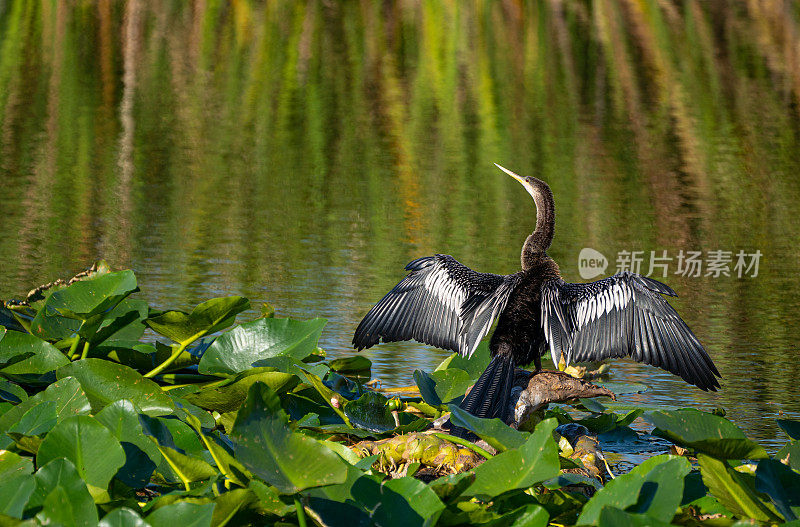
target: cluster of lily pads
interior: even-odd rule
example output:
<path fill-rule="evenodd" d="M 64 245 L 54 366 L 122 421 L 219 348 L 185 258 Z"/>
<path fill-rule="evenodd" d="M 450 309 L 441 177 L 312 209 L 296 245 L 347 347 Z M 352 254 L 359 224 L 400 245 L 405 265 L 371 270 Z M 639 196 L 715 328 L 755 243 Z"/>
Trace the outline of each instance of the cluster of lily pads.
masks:
<path fill-rule="evenodd" d="M 362 355 L 329 361 L 317 344 L 326 321 L 277 318 L 269 307 L 237 326 L 234 321 L 241 312 L 254 313 L 248 300 L 237 296 L 211 299 L 188 312 L 154 310 L 141 298 L 133 271 L 112 272 L 104 264 L 76 280 L 39 289 L 24 302 L 7 302 L 0 307 L 0 525 L 205 526 L 259 524 L 412 526 L 417 525 L 729 525 L 746 518 L 768 523 L 800 522 L 800 422 L 779 422 L 793 440 L 773 457 L 723 417 L 695 410 L 649 411 L 606 406 L 591 399 L 549 409 L 532 432 L 515 431 L 496 420 L 476 419 L 455 406 L 489 361 L 485 345 L 470 362 L 452 355 L 433 372 L 415 372 L 420 396 L 390 399 L 368 387 L 370 362 Z M 573 471 L 583 463 L 555 430 L 560 425 L 576 423 L 596 434 L 639 434 L 628 426 L 639 416 L 656 427 L 653 433 L 687 449 L 684 455 L 658 455 L 607 481 Z M 441 433 L 421 433 L 448 410 L 457 424 L 473 431 L 491 447 L 486 449 Z M 464 452 L 479 460 L 467 471 L 456 460 Z M 367 450 L 363 445 L 389 445 L 395 450 Z"/>

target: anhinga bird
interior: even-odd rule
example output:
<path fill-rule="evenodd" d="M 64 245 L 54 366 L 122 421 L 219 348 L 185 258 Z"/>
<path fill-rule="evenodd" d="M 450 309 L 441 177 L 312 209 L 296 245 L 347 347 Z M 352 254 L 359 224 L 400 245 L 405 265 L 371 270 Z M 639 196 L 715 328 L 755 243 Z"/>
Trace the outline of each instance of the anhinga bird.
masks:
<path fill-rule="evenodd" d="M 554 364 L 587 361 L 626 356 L 671 372 L 703 390 L 716 390 L 720 374 L 694 334 L 662 295 L 677 296 L 671 288 L 655 280 L 626 271 L 592 283 L 568 283 L 561 279 L 558 264 L 546 254 L 554 234 L 554 201 L 549 185 L 534 177 L 522 177 L 498 165 L 502 170 L 522 184 L 533 198 L 537 211 L 535 231 L 525 240 L 521 255 L 521 271 L 506 276 L 475 272 L 448 255 L 427 256 L 410 262 L 405 269 L 411 272 L 370 310 L 356 329 L 352 344 L 359 350 L 383 342 L 415 340 L 470 357 L 497 318 L 497 325 L 490 341 L 491 362 L 461 404 L 462 408 L 480 418 L 498 417 L 506 422 L 515 366 L 535 362 L 536 371 L 541 370 L 541 355 L 549 348 Z"/>

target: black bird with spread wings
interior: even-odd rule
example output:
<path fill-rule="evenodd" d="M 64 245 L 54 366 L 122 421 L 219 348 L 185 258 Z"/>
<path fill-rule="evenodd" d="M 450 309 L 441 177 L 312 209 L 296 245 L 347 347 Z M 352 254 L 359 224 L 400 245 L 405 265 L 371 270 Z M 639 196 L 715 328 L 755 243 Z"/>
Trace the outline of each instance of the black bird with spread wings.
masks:
<path fill-rule="evenodd" d="M 663 296 L 677 296 L 671 288 L 657 281 L 634 273 L 624 272 L 595 282 L 576 284 L 562 281 L 557 263 L 546 254 L 554 234 L 554 200 L 549 186 L 538 178 L 520 176 L 498 165 L 502 170 L 522 184 L 534 199 L 537 209 L 536 228 L 522 246 L 521 271 L 509 276 L 475 272 L 447 255 L 428 256 L 413 261 L 405 267 L 410 273 L 369 311 L 356 330 L 352 343 L 359 350 L 384 342 L 415 340 L 470 357 L 496 319 L 497 325 L 490 341 L 491 362 L 461 404 L 462 408 L 478 417 L 507 419 L 515 366 L 534 362 L 537 371 L 541 369 L 541 357 L 549 348 L 554 364 L 626 357 L 667 370 L 703 390 L 717 390 L 720 374 L 697 338 Z"/>

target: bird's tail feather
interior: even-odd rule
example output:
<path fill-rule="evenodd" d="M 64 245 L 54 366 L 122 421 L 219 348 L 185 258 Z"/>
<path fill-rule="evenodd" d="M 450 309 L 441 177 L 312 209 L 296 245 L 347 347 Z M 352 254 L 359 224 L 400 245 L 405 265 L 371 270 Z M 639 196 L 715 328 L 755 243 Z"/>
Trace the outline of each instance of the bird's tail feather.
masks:
<path fill-rule="evenodd" d="M 462 402 L 460 407 L 476 417 L 487 418 L 497 417 L 505 422 L 509 412 L 509 401 L 514 381 L 515 366 L 512 358 L 503 357 L 498 355 L 494 357 Z M 461 427 L 453 426 L 450 433 L 461 438 L 468 436 L 469 432 Z"/>

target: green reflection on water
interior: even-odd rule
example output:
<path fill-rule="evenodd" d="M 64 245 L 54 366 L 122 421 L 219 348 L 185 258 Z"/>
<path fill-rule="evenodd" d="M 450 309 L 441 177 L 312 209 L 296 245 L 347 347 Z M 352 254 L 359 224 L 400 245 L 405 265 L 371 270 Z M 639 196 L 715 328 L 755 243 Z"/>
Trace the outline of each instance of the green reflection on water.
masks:
<path fill-rule="evenodd" d="M 365 3 L 219 2 L 14 2 L 0 3 L 0 222 L 0 297 L 21 296 L 28 287 L 73 273 L 101 256 L 121 267 L 134 267 L 151 304 L 188 307 L 212 295 L 241 294 L 276 305 L 280 315 L 329 317 L 323 343 L 332 355 L 346 353 L 357 320 L 401 277 L 404 263 L 424 254 L 450 253 L 477 270 L 506 273 L 518 270 L 519 247 L 533 225 L 533 207 L 526 193 L 492 166 L 492 162 L 548 180 L 557 196 L 557 235 L 552 250 L 566 279 L 578 281 L 577 254 L 590 246 L 613 260 L 619 251 L 742 250 L 763 252 L 757 278 L 665 278 L 682 296 L 674 303 L 710 351 L 725 379 L 722 393 L 706 395 L 654 369 L 624 364 L 616 372 L 654 387 L 640 400 L 673 405 L 725 406 L 750 434 L 771 445 L 779 433 L 763 415 L 800 412 L 795 386 L 798 373 L 797 217 L 800 212 L 800 15 L 794 3 L 656 2 L 425 2 Z M 432 368 L 445 354 L 413 344 L 394 344 L 368 351 L 385 383 L 408 384 L 414 368 Z"/>

